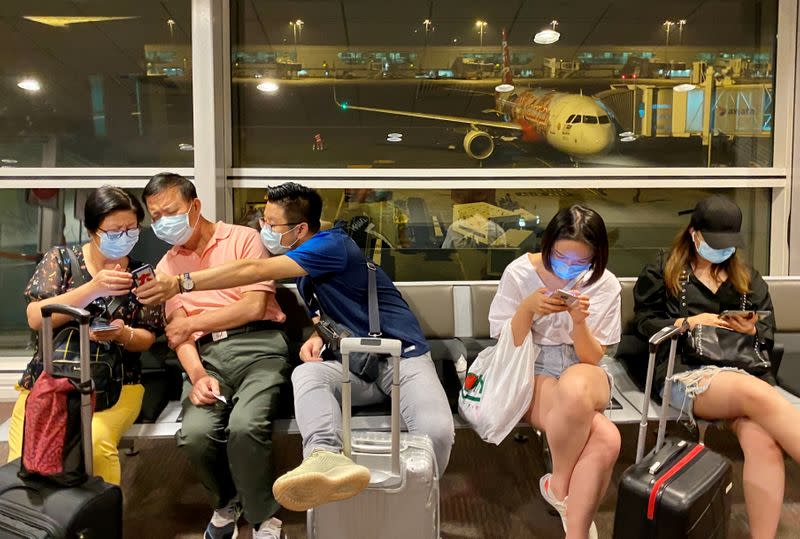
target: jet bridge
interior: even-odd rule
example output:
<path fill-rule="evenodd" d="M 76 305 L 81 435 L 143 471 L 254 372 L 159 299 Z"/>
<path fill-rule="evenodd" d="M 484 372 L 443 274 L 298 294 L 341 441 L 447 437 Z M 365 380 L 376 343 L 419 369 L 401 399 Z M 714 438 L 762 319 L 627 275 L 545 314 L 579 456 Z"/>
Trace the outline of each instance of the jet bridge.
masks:
<path fill-rule="evenodd" d="M 610 89 L 596 95 L 614 114 L 621 128 L 638 137 L 682 137 L 701 136 L 704 144 L 708 144 L 709 136 L 746 137 L 769 137 L 773 129 L 774 101 L 772 83 L 748 84 L 734 84 L 728 79 L 721 82 L 714 79 L 713 72 L 707 72 L 706 80 L 699 84 L 676 84 L 669 86 L 649 84 L 635 84 L 613 85 Z"/>

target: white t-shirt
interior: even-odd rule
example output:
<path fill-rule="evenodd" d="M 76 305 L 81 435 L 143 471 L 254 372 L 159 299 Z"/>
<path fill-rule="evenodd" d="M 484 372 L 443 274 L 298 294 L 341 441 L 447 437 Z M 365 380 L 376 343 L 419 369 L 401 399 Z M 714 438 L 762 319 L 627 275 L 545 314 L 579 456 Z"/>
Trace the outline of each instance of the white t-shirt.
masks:
<path fill-rule="evenodd" d="M 532 265 L 526 253 L 508 265 L 504 271 L 489 312 L 490 333 L 494 339 L 498 337 L 506 321 L 513 318 L 520 303 L 536 290 L 545 286 Z M 621 287 L 615 275 L 606 269 L 600 279 L 591 285 L 580 285 L 575 287 L 590 300 L 589 314 L 587 323 L 594 337 L 604 346 L 614 345 L 620 341 L 621 329 L 621 304 L 620 297 Z M 572 319 L 567 311 L 543 316 L 536 316 L 532 325 L 533 342 L 542 345 L 572 344 Z M 581 280 L 588 280 L 591 272 Z"/>

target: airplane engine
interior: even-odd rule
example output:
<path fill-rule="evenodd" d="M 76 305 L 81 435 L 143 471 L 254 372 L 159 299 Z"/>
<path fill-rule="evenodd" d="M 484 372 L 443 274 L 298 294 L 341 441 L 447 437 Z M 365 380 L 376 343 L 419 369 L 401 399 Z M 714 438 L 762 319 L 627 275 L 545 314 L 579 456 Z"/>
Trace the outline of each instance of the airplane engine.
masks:
<path fill-rule="evenodd" d="M 484 131 L 473 129 L 464 136 L 463 144 L 465 151 L 472 159 L 483 160 L 487 158 L 493 153 L 494 147 L 494 142 L 492 137 Z"/>

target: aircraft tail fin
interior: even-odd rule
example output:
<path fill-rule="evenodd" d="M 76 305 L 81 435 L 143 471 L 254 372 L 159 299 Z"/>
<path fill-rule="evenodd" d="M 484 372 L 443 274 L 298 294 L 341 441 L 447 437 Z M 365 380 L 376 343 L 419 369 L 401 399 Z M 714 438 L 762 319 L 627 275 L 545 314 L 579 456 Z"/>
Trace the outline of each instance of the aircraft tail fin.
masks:
<path fill-rule="evenodd" d="M 502 28 L 502 59 L 503 63 L 502 70 L 502 83 L 507 84 L 513 84 L 509 51 L 508 44 L 508 36 L 506 28 Z"/>

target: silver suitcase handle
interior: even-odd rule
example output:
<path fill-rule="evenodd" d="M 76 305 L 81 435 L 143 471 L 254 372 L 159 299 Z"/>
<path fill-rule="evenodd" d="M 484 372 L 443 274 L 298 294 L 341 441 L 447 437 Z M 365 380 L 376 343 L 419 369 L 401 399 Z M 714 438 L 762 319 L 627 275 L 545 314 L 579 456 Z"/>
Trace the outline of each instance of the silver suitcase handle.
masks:
<path fill-rule="evenodd" d="M 400 340 L 375 337 L 351 337 L 340 339 L 340 351 L 342 359 L 342 408 L 343 452 L 349 459 L 352 453 L 351 424 L 352 407 L 351 388 L 351 375 L 349 367 L 349 354 L 355 352 L 360 352 L 390 354 L 392 358 L 391 419 L 391 451 L 392 473 L 396 475 L 400 475 L 400 402 L 399 398 L 400 376 L 400 356 L 402 349 L 402 344 Z"/>

